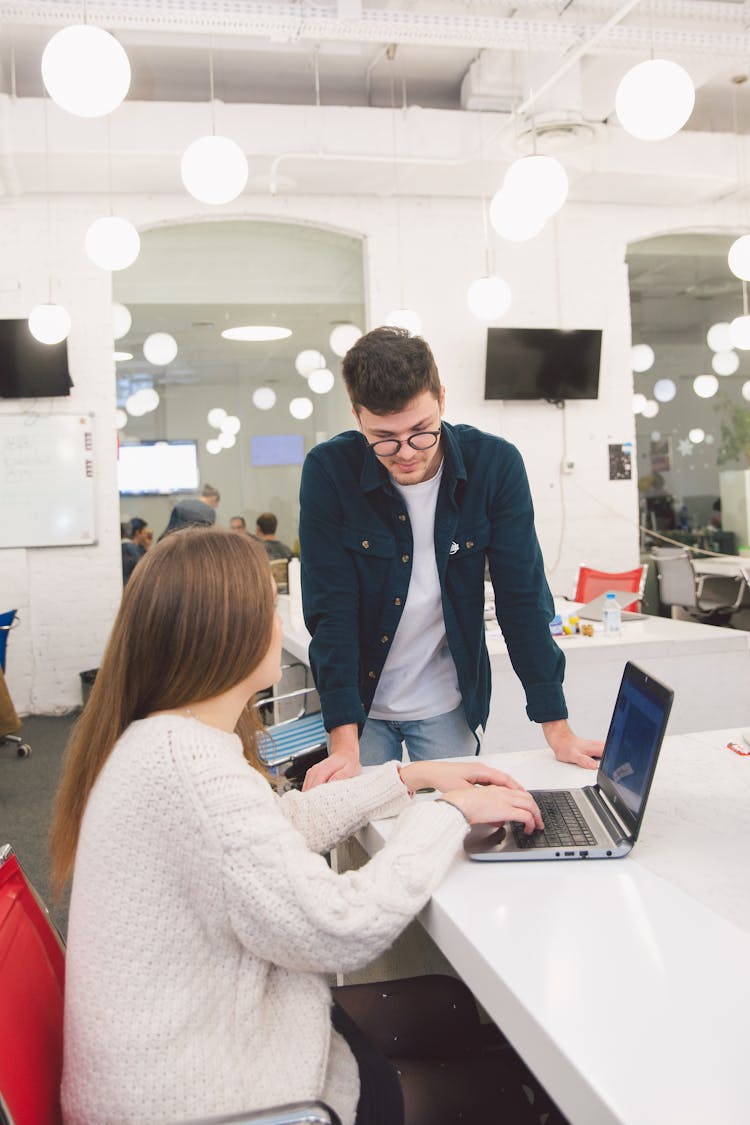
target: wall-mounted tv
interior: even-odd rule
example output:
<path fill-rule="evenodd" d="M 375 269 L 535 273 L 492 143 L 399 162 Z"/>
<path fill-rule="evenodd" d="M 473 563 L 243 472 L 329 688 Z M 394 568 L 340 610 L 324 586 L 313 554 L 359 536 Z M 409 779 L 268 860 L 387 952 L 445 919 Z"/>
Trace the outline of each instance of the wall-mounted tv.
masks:
<path fill-rule="evenodd" d="M 69 396 L 72 383 L 68 367 L 67 341 L 51 345 L 42 344 L 32 336 L 26 319 L 0 319 L 0 398 L 28 398 Z"/>
<path fill-rule="evenodd" d="M 299 434 L 252 435 L 250 441 L 251 466 L 256 467 L 262 467 L 303 464 L 304 456 L 304 436 Z"/>
<path fill-rule="evenodd" d="M 118 455 L 118 485 L 120 494 L 137 496 L 166 495 L 181 492 L 196 492 L 199 481 L 197 450 L 197 442 L 193 440 L 157 440 L 120 444 Z"/>
<path fill-rule="evenodd" d="M 597 329 L 488 328 L 485 376 L 485 400 L 544 400 L 555 402 L 571 399 L 596 399 L 598 395 L 602 331 Z"/>

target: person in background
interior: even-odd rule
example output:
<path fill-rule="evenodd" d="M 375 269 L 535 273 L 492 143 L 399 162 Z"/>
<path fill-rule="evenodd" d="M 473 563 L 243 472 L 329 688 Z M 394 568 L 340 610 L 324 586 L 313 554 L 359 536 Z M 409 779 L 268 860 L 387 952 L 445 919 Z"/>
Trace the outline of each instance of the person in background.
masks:
<path fill-rule="evenodd" d="M 152 527 L 146 527 L 144 530 L 144 546 L 147 552 L 153 544 L 154 534 Z"/>
<path fill-rule="evenodd" d="M 247 530 L 247 526 L 245 518 L 241 516 L 231 516 L 229 523 L 229 529 L 232 531 L 246 534 L 250 534 Z"/>
<path fill-rule="evenodd" d="M 205 484 L 202 489 L 200 499 L 206 504 L 217 510 L 220 502 L 220 493 L 215 487 L 209 484 Z"/>
<path fill-rule="evenodd" d="M 358 428 L 316 446 L 307 456 L 302 470 L 300 534 L 303 612 L 311 640 L 308 652 L 330 741 L 330 756 L 307 773 L 306 786 L 355 775 L 361 766 L 401 758 L 403 740 L 412 759 L 477 754 L 489 712 L 491 683 L 484 622 L 486 560 L 493 585 L 496 611 L 511 661 L 525 691 L 528 717 L 539 724 L 557 759 L 596 770 L 604 743 L 579 739 L 569 727 L 562 685 L 566 659 L 549 632 L 554 608 L 535 531 L 532 500 L 520 452 L 507 441 L 469 426 L 443 423 L 445 395 L 432 352 L 424 340 L 396 327 L 381 327 L 361 337 L 345 356 L 341 368 Z"/>
<path fill-rule="evenodd" d="M 272 512 L 265 512 L 257 517 L 255 530 L 256 536 L 262 543 L 270 560 L 284 559 L 288 560 L 293 557 L 291 549 L 275 537 L 278 524 L 277 518 Z"/>
<path fill-rule="evenodd" d="M 216 510 L 202 501 L 194 499 L 179 501 L 173 508 L 167 525 L 159 538 L 159 542 L 172 532 L 189 527 L 211 527 L 216 521 Z"/>
<path fill-rule="evenodd" d="M 543 825 L 535 800 L 510 777 L 480 761 L 388 763 L 351 779 L 305 792 L 275 793 L 257 754 L 260 723 L 252 702 L 256 692 L 279 681 L 282 637 L 268 560 L 259 542 L 227 531 L 186 529 L 163 538 L 140 565 L 125 591 L 92 692 L 68 745 L 50 833 L 54 888 L 58 896 L 72 875 L 66 966 L 62 1103 L 65 1122 L 131 1125 L 211 1117 L 320 1097 L 334 1108 L 345 1125 L 415 1125 L 496 1120 L 499 1093 L 495 1067 L 469 1041 L 469 1027 L 480 1027 L 470 995 L 457 981 L 437 986 L 438 1003 L 429 1002 L 430 978 L 421 978 L 410 1014 L 397 1011 L 412 990 L 398 981 L 339 990 L 334 1008 L 325 975 L 356 970 L 390 946 L 448 871 L 471 824 L 520 821 L 528 833 Z M 359 870 L 336 873 L 323 855 L 374 817 L 399 818 L 383 849 Z M 427 1055 L 418 1066 L 394 1065 L 374 1048 L 360 1025 L 369 1019 L 397 1054 L 407 1038 Z M 437 789 L 438 799 L 414 801 L 415 789 Z"/>
<path fill-rule="evenodd" d="M 151 543 L 146 534 L 147 530 L 146 521 L 138 517 L 134 517 L 129 524 L 129 529 L 127 537 L 121 541 L 123 586 L 127 583 L 135 567 L 145 554 Z"/>

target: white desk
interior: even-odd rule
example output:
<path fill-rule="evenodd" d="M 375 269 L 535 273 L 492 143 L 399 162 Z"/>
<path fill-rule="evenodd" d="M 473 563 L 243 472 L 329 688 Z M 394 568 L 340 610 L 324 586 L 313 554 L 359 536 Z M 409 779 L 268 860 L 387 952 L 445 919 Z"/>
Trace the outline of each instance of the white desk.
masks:
<path fill-rule="evenodd" d="M 750 557 L 744 556 L 727 555 L 719 557 L 693 558 L 693 566 L 696 573 L 722 577 L 728 577 L 732 578 L 741 577 L 743 568 L 750 573 Z"/>
<path fill-rule="evenodd" d="M 717 722 L 750 726 L 750 633 L 650 616 L 644 620 L 623 622 L 621 638 L 611 639 L 598 632 L 593 638 L 579 635 L 556 638 L 567 657 L 565 692 L 573 727 L 580 736 L 604 739 L 625 662 L 630 659 L 675 690 L 675 702 L 669 728 L 675 733 L 714 728 Z M 507 649 L 496 627 L 487 633 L 492 675 L 492 701 L 483 748 L 484 754 L 535 748 L 545 745 L 540 727 L 526 719 L 524 693 L 511 665 Z M 278 599 L 284 630 L 284 649 L 307 664 L 309 637 L 300 613 L 293 614 L 288 597 Z"/>
<path fill-rule="evenodd" d="M 750 1118 L 750 1066 L 748 1062 L 748 1012 L 750 1008 L 750 834 L 747 829 L 750 800 L 750 758 L 738 757 L 724 747 L 740 733 L 735 729 L 665 739 L 640 840 L 623 860 L 479 864 L 461 854 L 419 918 L 425 929 L 528 1063 L 573 1125 L 704 1125 L 744 1125 Z M 592 776 L 556 762 L 549 752 L 526 752 L 499 757 L 498 763 L 527 785 L 586 785 Z M 381 847 L 394 822 L 379 821 L 359 833 L 369 853 Z"/>

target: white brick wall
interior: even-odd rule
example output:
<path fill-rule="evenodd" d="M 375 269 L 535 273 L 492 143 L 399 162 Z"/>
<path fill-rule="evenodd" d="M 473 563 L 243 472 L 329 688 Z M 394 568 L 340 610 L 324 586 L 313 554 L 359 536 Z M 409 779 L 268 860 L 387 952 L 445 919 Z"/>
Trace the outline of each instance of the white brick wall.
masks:
<path fill-rule="evenodd" d="M 514 300 L 507 324 L 605 328 L 605 346 L 599 402 L 573 404 L 567 409 L 568 454 L 576 461 L 576 472 L 561 483 L 562 412 L 540 403 L 504 405 L 483 402 L 484 328 L 467 312 L 464 296 L 469 282 L 483 271 L 482 221 L 477 201 L 413 198 L 400 201 L 405 298 L 423 312 L 425 335 L 433 347 L 447 390 L 447 419 L 469 421 L 518 443 L 526 459 L 537 509 L 539 533 L 555 593 L 569 593 L 580 561 L 614 570 L 637 562 L 637 508 L 635 482 L 608 481 L 606 444 L 632 440 L 629 306 L 624 261 L 626 242 L 669 230 L 732 224 L 735 217 L 708 207 L 672 211 L 568 204 L 550 231 L 530 244 L 496 243 L 495 267 L 513 286 Z M 118 502 L 115 468 L 115 390 L 110 329 L 111 278 L 89 263 L 82 248 L 87 223 L 107 210 L 103 200 L 92 197 L 56 197 L 53 206 L 53 237 L 50 258 L 58 285 L 54 296 L 68 306 L 74 325 L 69 344 L 75 388 L 71 399 L 21 403 L 0 400 L 0 412 L 89 410 L 95 414 L 97 545 L 90 547 L 0 551 L 0 608 L 18 607 L 24 622 L 10 639 L 7 682 L 20 712 L 57 713 L 80 703 L 79 671 L 98 665 L 121 593 Z M 399 300 L 395 201 L 363 197 L 316 196 L 308 198 L 248 197 L 221 217 L 260 216 L 317 223 L 365 236 L 369 327 L 376 325 Z M 44 201 L 31 198 L 4 201 L 0 214 L 0 317 L 21 317 L 46 296 L 47 263 Z M 142 227 L 217 216 L 185 196 L 121 196 L 117 208 Z"/>

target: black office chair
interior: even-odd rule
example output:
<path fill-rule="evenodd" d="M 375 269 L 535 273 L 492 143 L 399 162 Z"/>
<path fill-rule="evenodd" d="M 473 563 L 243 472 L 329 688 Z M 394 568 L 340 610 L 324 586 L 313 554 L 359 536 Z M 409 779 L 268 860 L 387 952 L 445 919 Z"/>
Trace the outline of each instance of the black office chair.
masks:
<path fill-rule="evenodd" d="M 715 625 L 729 625 L 731 616 L 740 608 L 748 582 L 739 574 L 735 577 L 696 574 L 691 558 L 684 552 L 673 553 L 670 549 L 654 549 L 652 556 L 656 565 L 660 599 L 663 604 L 684 610 L 690 617 L 703 623 Z"/>
<path fill-rule="evenodd" d="M 6 664 L 7 641 L 11 629 L 16 628 L 20 622 L 15 609 L 4 613 L 0 614 L 0 669 L 4 675 Z M 15 733 L 0 733 L 0 747 L 8 744 L 16 746 L 16 752 L 19 757 L 27 757 L 31 752 L 31 747 L 24 741 L 23 737 Z M 6 698 L 7 707 L 12 716 L 16 716 L 3 680 L 1 691 Z M 17 719 L 13 729 L 18 730 Z"/>

